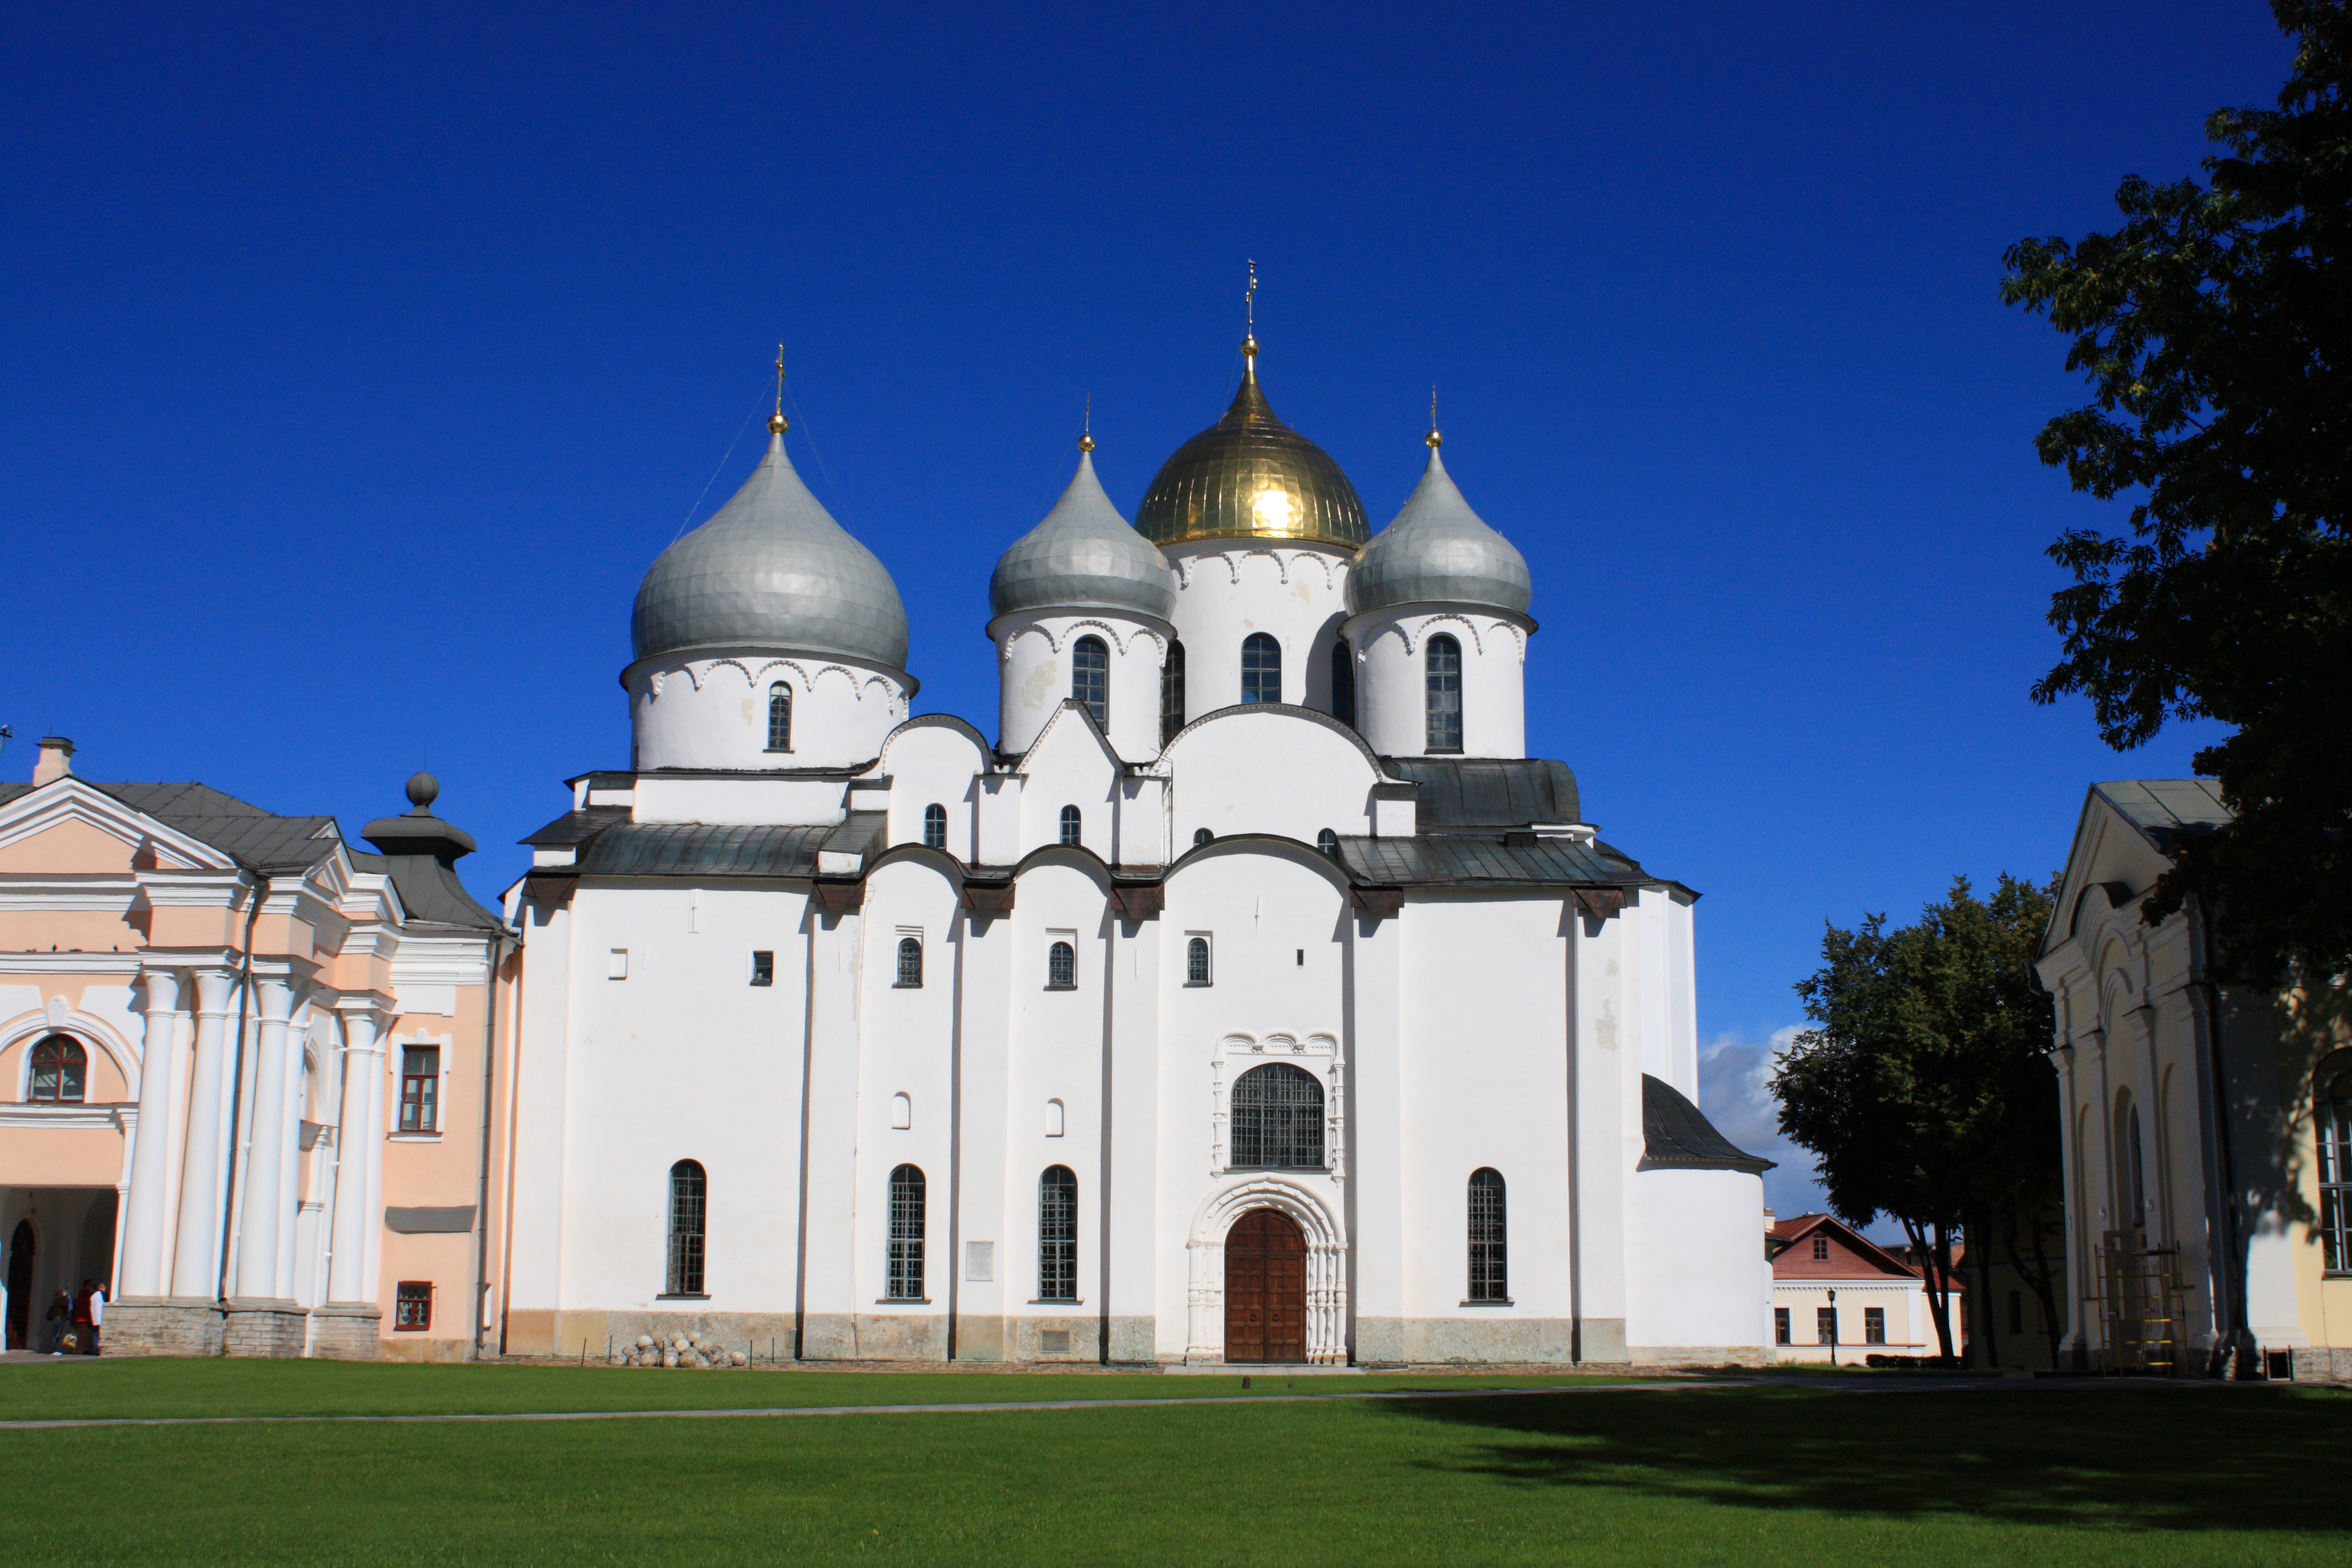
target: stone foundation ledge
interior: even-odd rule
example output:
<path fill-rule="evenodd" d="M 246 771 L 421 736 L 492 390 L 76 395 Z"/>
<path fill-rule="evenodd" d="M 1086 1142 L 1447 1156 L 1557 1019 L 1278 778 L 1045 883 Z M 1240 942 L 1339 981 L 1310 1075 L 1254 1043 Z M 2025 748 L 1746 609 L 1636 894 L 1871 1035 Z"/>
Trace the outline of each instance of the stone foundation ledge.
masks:
<path fill-rule="evenodd" d="M 382 1309 L 371 1303 L 331 1303 L 315 1310 L 311 1315 L 311 1355 L 325 1359 L 365 1361 L 382 1359 Z"/>
<path fill-rule="evenodd" d="M 2352 1348 L 2306 1347 L 2291 1350 L 2293 1380 L 2298 1382 L 2352 1384 Z M 112 1317 L 110 1311 L 107 1329 L 111 1331 Z"/>
<path fill-rule="evenodd" d="M 217 1303 L 207 1298 L 125 1298 L 109 1303 L 101 1335 L 101 1347 L 106 1355 L 214 1357 L 223 1354 L 225 1319 Z"/>
<path fill-rule="evenodd" d="M 297 1302 L 287 1299 L 232 1299 L 227 1304 L 222 1353 L 227 1356 L 274 1359 L 300 1358 L 306 1348 L 308 1311 Z"/>

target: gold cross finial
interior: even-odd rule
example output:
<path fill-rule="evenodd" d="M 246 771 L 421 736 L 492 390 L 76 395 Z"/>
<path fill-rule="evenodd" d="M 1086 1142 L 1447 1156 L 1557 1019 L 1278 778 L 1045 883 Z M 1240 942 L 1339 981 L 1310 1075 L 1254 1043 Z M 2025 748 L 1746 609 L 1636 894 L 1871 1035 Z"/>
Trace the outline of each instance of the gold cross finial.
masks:
<path fill-rule="evenodd" d="M 1442 445 L 1442 437 L 1437 426 L 1437 404 L 1436 386 L 1433 384 L 1431 394 L 1430 415 L 1430 431 L 1424 441 L 1433 450 Z"/>
<path fill-rule="evenodd" d="M 1095 447 L 1095 443 L 1091 435 L 1091 398 L 1089 394 L 1087 398 L 1085 408 L 1085 421 L 1079 445 L 1082 451 L 1090 453 Z"/>
<path fill-rule="evenodd" d="M 780 342 L 777 347 L 777 356 L 774 363 L 777 375 L 774 412 L 768 425 L 772 434 L 782 435 L 787 427 L 788 423 L 781 411 L 783 392 L 784 370 L 783 345 Z"/>
<path fill-rule="evenodd" d="M 1246 264 L 1248 268 L 1248 281 L 1244 295 L 1245 306 L 1245 334 L 1241 352 L 1253 362 L 1249 367 L 1250 373 L 1254 376 L 1254 360 L 1258 349 L 1254 334 L 1254 299 L 1258 284 L 1254 259 L 1249 259 Z"/>

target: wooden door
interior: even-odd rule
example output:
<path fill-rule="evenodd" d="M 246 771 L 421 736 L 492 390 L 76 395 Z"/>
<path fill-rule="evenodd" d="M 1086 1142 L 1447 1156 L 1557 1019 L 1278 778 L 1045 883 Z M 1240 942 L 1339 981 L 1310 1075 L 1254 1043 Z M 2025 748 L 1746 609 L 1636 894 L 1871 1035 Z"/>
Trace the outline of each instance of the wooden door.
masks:
<path fill-rule="evenodd" d="M 1306 1361 L 1304 1316 L 1306 1246 L 1297 1224 L 1276 1210 L 1261 1208 L 1248 1212 L 1229 1231 L 1225 1245 L 1225 1360 L 1229 1363 L 1297 1363 Z"/>

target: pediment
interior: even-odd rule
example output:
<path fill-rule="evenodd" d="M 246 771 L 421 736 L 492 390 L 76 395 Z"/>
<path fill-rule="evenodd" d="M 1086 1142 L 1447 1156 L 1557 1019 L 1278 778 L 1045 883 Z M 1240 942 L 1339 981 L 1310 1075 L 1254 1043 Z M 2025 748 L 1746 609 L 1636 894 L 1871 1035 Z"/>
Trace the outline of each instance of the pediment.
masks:
<path fill-rule="evenodd" d="M 83 781 L 67 777 L 30 792 L 0 807 L 0 874 L 123 874 L 137 870 L 234 870 L 234 859 L 221 851 L 131 807 Z"/>
<path fill-rule="evenodd" d="M 2139 829 L 2094 788 L 2089 790 L 2070 852 L 2042 951 L 2047 954 L 2074 937 L 2088 920 L 2144 892 L 2170 868 L 2171 861 L 2153 846 Z"/>

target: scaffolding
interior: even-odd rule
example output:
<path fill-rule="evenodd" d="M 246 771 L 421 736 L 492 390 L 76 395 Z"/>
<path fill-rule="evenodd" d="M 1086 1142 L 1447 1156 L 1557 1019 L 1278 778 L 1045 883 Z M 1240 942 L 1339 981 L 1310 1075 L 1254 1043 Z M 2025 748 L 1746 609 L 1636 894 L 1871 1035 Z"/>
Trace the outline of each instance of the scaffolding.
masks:
<path fill-rule="evenodd" d="M 2096 1291 L 2089 1302 L 2101 1331 L 2105 1370 L 2110 1373 L 2164 1376 L 2180 1375 L 2185 1346 L 2185 1286 L 2178 1246 L 2150 1247 L 2142 1229 L 2105 1232 L 2097 1251 Z"/>

